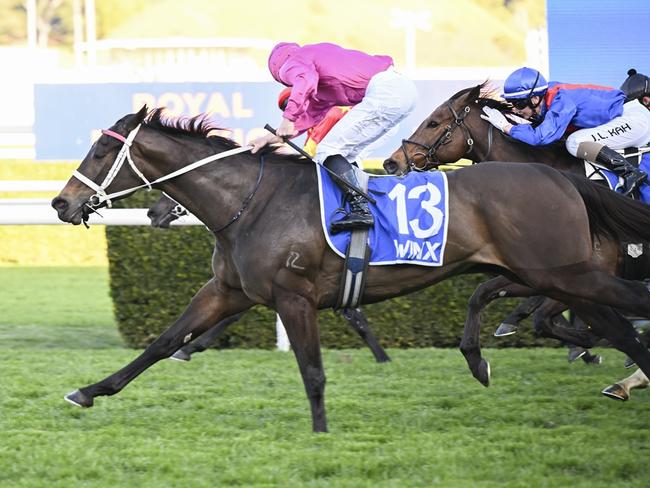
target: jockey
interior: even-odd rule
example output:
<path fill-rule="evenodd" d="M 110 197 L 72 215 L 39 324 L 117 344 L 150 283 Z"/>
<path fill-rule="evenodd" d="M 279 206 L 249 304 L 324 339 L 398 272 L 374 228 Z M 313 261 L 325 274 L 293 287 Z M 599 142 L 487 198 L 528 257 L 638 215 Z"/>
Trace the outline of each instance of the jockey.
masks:
<path fill-rule="evenodd" d="M 637 72 L 634 68 L 627 71 L 628 77 L 621 86 L 620 90 L 626 94 L 626 102 L 636 100 L 650 110 L 650 78 L 647 76 Z"/>
<path fill-rule="evenodd" d="M 363 149 L 386 133 L 408 115 L 414 107 L 417 95 L 414 83 L 394 70 L 392 57 L 373 55 L 327 43 L 304 45 L 283 42 L 275 46 L 271 52 L 268 61 L 269 69 L 275 80 L 292 88 L 281 122 L 277 129 L 277 136 L 268 134 L 251 142 L 253 154 L 269 143 L 279 143 L 286 137 L 294 137 L 315 126 L 324 119 L 331 108 L 337 106 L 355 106 L 326 135 L 318 146 L 314 158 L 317 163 L 322 164 L 352 186 L 358 187 L 357 177 L 350 161 L 355 160 Z M 342 187 L 350 204 L 351 211 L 342 219 L 332 223 L 332 232 L 372 226 L 374 221 L 365 198 L 349 189 Z"/>
<path fill-rule="evenodd" d="M 315 156 L 318 145 L 336 123 L 348 113 L 351 107 L 341 106 L 335 106 L 330 109 L 327 114 L 316 126 L 312 127 L 307 130 L 307 138 L 303 146 L 303 150 L 313 157 Z M 278 106 L 284 113 L 291 93 L 291 87 L 286 87 L 280 93 L 278 99 Z"/>
<path fill-rule="evenodd" d="M 544 145 L 560 140 L 567 131 L 571 132 L 566 139 L 566 148 L 571 155 L 599 164 L 623 177 L 624 183 L 623 194 L 628 194 L 647 179 L 647 175 L 630 163 L 615 150 L 642 145 L 650 141 L 650 111 L 644 109 L 637 99 L 626 102 L 625 95 L 621 90 L 595 85 L 568 84 L 548 81 L 535 69 L 524 67 L 513 72 L 505 81 L 503 97 L 513 105 L 515 113 L 533 123 L 513 125 L 497 110 L 485 106 L 482 117 L 513 138 L 532 145 Z"/>

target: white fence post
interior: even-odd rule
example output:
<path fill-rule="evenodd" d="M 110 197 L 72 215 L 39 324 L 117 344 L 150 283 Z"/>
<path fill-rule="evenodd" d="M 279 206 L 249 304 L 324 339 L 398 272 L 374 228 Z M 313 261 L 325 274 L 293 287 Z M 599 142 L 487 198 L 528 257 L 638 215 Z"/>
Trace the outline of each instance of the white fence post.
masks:
<path fill-rule="evenodd" d="M 276 338 L 277 336 L 276 346 L 278 350 L 286 352 L 290 350 L 290 343 L 286 331 L 279 315 L 276 314 Z"/>

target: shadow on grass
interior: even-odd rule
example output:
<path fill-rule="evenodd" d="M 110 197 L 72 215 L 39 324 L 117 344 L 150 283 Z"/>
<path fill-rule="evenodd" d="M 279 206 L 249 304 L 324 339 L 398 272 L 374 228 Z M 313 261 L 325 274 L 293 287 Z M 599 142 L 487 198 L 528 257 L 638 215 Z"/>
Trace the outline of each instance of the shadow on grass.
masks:
<path fill-rule="evenodd" d="M 20 325 L 16 326 L 4 324 L 0 324 L 0 343 L 4 348 L 13 349 L 19 348 L 42 349 L 101 349 L 123 347 L 124 344 L 116 329 L 103 327 L 92 328 L 86 326 L 82 327 L 64 326 Z"/>

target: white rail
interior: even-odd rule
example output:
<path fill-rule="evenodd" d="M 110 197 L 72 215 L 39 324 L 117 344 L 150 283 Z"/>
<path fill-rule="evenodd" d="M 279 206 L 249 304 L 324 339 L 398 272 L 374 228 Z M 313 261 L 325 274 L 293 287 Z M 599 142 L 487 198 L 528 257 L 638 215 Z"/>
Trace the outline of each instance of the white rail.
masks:
<path fill-rule="evenodd" d="M 33 204 L 6 203 L 0 198 L 0 225 L 57 225 L 66 223 L 59 220 L 56 211 L 48 204 L 39 203 Z M 136 209 L 102 209 L 97 213 L 91 214 L 88 221 L 88 225 L 112 225 L 133 226 L 150 225 L 150 220 L 147 216 L 148 209 L 140 208 Z M 200 220 L 191 215 L 186 215 L 170 223 L 176 226 L 203 225 Z"/>
<path fill-rule="evenodd" d="M 0 225 L 59 225 L 65 223 L 58 219 L 56 212 L 50 205 L 50 200 L 43 198 L 10 198 L 0 200 Z M 102 209 L 97 213 L 91 215 L 88 221 L 89 225 L 125 225 L 129 226 L 142 225 L 150 225 L 150 220 L 147 216 L 147 209 L 138 208 L 136 209 Z M 0 192 L 15 192 L 19 193 L 36 192 L 59 192 L 65 185 L 66 181 L 46 180 L 0 180 Z M 186 215 L 172 222 L 174 226 L 203 225 L 194 215 Z"/>
<path fill-rule="evenodd" d="M 47 180 L 0 180 L 0 192 L 58 192 L 66 185 L 66 181 Z"/>

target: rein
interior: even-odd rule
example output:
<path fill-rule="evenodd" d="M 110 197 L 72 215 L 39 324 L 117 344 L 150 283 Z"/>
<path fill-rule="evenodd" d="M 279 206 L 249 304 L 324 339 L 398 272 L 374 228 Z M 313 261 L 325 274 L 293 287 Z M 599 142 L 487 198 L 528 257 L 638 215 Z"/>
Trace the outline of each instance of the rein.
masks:
<path fill-rule="evenodd" d="M 113 199 L 126 195 L 146 187 L 151 190 L 153 185 L 166 181 L 186 173 L 211 162 L 248 151 L 253 147 L 245 146 L 236 148 L 201 159 L 168 174 L 160 177 L 150 182 L 136 166 L 130 154 L 130 148 L 141 126 L 141 124 L 132 130 L 126 138 L 117 132 L 110 130 L 102 130 L 102 134 L 112 137 L 120 141 L 123 145 L 104 180 L 99 185 L 76 169 L 72 175 L 96 192 L 85 204 L 94 212 L 101 205 L 105 202 L 110 209 Z M 113 193 L 107 194 L 106 190 L 116 177 L 126 160 L 137 176 L 142 180 L 143 184 Z M 261 182 L 264 168 L 264 157 L 260 154 L 260 171 L 255 185 L 252 191 L 244 200 L 238 212 L 223 226 L 213 232 L 217 233 L 223 230 L 239 219 L 247 207 L 257 191 Z"/>
<path fill-rule="evenodd" d="M 428 146 L 419 142 L 407 139 L 403 139 L 401 148 L 404 154 L 408 166 L 411 171 L 425 171 L 426 165 L 420 169 L 409 157 L 407 151 L 407 144 L 411 144 L 423 149 L 427 152 L 416 152 L 415 155 L 420 155 L 424 157 L 425 161 L 434 165 L 437 163 L 436 156 L 436 152 L 440 146 L 444 145 L 450 142 L 451 137 L 456 128 L 461 127 L 465 133 L 466 141 L 468 147 L 463 156 L 467 155 L 473 150 L 474 141 L 469 130 L 463 121 L 472 108 L 468 105 L 461 110 L 460 114 L 455 111 L 450 101 L 446 101 L 446 105 L 454 116 L 454 121 L 445 127 L 445 132 L 432 144 Z"/>
<path fill-rule="evenodd" d="M 251 201 L 259 188 L 262 178 L 264 169 L 265 161 L 264 157 L 261 153 L 260 158 L 260 169 L 257 180 L 253 189 L 249 195 L 244 199 L 240 208 L 238 212 L 224 225 L 217 229 L 212 231 L 214 233 L 218 233 L 224 230 L 239 219 L 248 206 Z"/>

